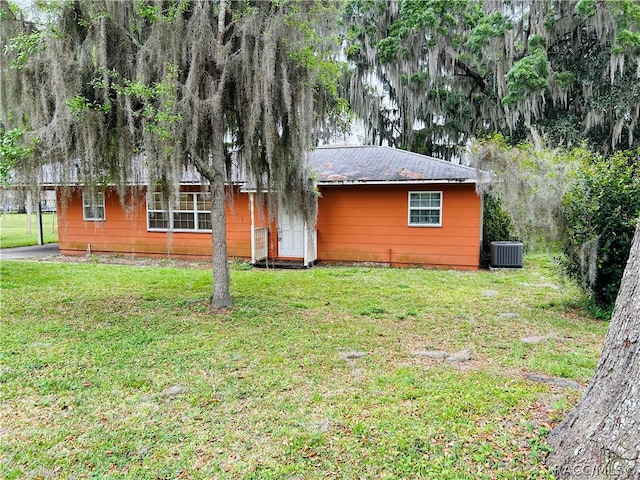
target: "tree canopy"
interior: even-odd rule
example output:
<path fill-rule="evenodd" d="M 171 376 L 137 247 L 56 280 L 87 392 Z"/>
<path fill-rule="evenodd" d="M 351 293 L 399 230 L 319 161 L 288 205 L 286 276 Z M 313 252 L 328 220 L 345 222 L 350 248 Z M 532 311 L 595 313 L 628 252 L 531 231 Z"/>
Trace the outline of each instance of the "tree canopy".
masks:
<path fill-rule="evenodd" d="M 473 0 L 406 0 L 402 1 L 354 0 L 349 2 L 346 14 L 348 29 L 346 54 L 352 66 L 347 81 L 353 108 L 364 119 L 370 142 L 381 141 L 445 158 L 454 157 L 469 138 L 499 131 L 516 143 L 533 134 L 549 137 L 553 145 L 575 146 L 586 140 L 594 150 L 606 153 L 618 148 L 635 148 L 640 145 L 639 117 L 640 107 L 640 5 L 630 0 L 477 1 Z"/>

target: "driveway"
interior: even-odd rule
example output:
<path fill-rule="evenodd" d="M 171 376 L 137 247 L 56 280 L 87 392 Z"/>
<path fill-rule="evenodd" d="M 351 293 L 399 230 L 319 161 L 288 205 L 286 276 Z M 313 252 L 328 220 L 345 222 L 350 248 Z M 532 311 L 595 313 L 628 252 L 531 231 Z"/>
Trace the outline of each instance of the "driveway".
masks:
<path fill-rule="evenodd" d="M 35 258 L 60 255 L 58 242 L 49 244 L 33 246 L 0 249 L 0 260 L 6 260 Z"/>

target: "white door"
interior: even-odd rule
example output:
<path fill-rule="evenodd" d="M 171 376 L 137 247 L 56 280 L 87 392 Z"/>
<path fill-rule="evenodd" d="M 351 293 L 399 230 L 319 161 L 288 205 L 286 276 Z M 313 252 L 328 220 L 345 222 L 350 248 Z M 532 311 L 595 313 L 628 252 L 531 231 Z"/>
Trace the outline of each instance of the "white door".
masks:
<path fill-rule="evenodd" d="M 300 216 L 281 211 L 278 217 L 278 255 L 281 257 L 304 257 L 304 221 Z"/>

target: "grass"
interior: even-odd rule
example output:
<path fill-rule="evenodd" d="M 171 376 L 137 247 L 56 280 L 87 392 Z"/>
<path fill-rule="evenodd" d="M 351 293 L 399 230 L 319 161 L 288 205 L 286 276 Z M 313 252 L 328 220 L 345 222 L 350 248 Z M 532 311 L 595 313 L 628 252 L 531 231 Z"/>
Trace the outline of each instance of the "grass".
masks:
<path fill-rule="evenodd" d="M 0 478 L 30 478 L 357 479 L 361 478 L 500 479 L 554 478 L 544 467 L 545 434 L 577 400 L 580 392 L 526 380 L 525 372 L 563 377 L 585 384 L 593 373 L 607 326 L 580 310 L 577 290 L 559 282 L 548 256 L 528 256 L 525 269 L 516 271 L 472 272 L 320 266 L 308 271 L 248 270 L 237 264 L 232 271 L 233 309 L 215 316 L 206 311 L 212 281 L 208 269 L 112 265 L 101 263 L 2 262 L 2 321 L 0 327 Z M 457 365 L 411 354 L 427 350 L 455 351 L 471 349 L 474 359 Z M 521 337 L 554 334 L 553 340 L 534 345 L 522 343 Z"/>
<path fill-rule="evenodd" d="M 10 213 L 4 214 L 0 214 L 0 248 L 6 248 L 35 245 L 38 243 L 37 230 L 37 214 L 31 214 L 31 233 L 28 233 L 28 227 L 27 222 L 28 218 L 27 214 Z M 54 243 L 58 241 L 57 226 L 57 218 L 55 213 L 43 213 L 42 217 L 44 240 L 45 243 Z"/>

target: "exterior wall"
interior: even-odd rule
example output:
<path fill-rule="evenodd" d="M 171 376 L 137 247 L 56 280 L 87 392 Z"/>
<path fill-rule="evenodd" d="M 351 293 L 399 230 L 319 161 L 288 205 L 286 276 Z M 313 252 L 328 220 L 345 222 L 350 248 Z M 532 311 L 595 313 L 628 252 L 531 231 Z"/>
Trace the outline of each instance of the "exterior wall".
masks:
<path fill-rule="evenodd" d="M 357 185 L 349 186 L 322 186 L 318 210 L 318 260 L 330 262 L 378 262 L 401 266 L 419 265 L 463 269 L 477 269 L 479 265 L 481 222 L 481 199 L 475 192 L 475 184 L 446 184 L 442 185 L 380 186 Z M 442 191 L 442 226 L 408 226 L 408 195 L 409 191 Z"/>
<path fill-rule="evenodd" d="M 403 266 L 417 265 L 464 269 L 477 269 L 479 265 L 481 218 L 481 199 L 475 194 L 475 186 L 471 184 L 376 186 L 322 186 L 317 226 L 318 260 L 328 262 L 372 262 Z M 211 234 L 207 232 L 147 232 L 146 203 L 144 191 L 139 194 L 129 211 L 125 212 L 114 189 L 105 191 L 105 221 L 83 221 L 82 196 L 79 188 L 64 199 L 58 189 L 59 242 L 61 253 L 71 255 L 81 255 L 88 252 L 148 256 L 188 256 L 206 258 L 211 256 L 212 248 Z M 251 212 L 248 194 L 235 191 L 233 205 L 227 208 L 227 240 L 229 257 L 251 259 Z M 442 191 L 442 226 L 408 226 L 408 191 Z M 263 214 L 254 213 L 255 227 L 269 226 L 269 258 L 278 258 L 278 226 L 269 218 L 263 208 Z M 199 191 L 199 187 L 193 187 L 193 191 Z"/>
<path fill-rule="evenodd" d="M 108 189 L 105 193 L 105 221 L 83 221 L 82 193 L 79 189 L 71 191 L 69 197 L 64 199 L 60 188 L 57 192 L 58 199 L 59 241 L 61 253 L 69 255 L 80 255 L 88 252 L 130 255 L 212 257 L 212 238 L 210 232 L 147 232 L 146 204 L 145 191 L 140 192 L 136 198 L 131 201 L 132 207 L 125 213 L 115 189 Z M 236 192 L 233 204 L 227 207 L 227 235 L 228 253 L 229 257 L 250 258 L 251 253 L 250 236 L 250 211 L 247 195 Z M 199 187 L 195 186 L 191 191 L 200 191 Z"/>

